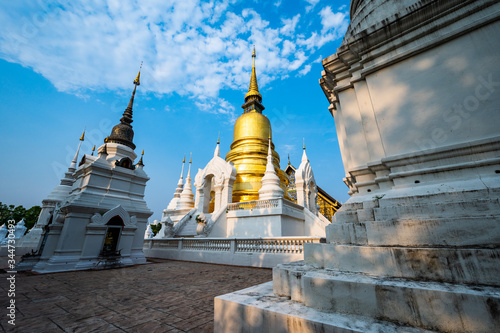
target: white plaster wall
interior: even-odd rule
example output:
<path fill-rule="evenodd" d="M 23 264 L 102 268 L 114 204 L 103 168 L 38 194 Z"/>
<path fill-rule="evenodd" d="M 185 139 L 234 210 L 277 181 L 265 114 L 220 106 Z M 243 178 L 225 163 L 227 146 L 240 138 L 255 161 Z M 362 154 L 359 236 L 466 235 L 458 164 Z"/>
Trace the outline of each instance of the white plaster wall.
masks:
<path fill-rule="evenodd" d="M 305 219 L 304 224 L 304 229 L 305 235 L 310 236 L 314 236 L 325 237 L 326 233 L 325 229 L 330 223 L 325 217 L 321 218 L 321 216 L 317 216 L 305 208 L 304 210 Z"/>
<path fill-rule="evenodd" d="M 227 234 L 227 217 L 226 219 L 227 213 L 223 212 L 219 217 L 213 227 L 208 236 L 211 237 L 229 237 Z"/>
<path fill-rule="evenodd" d="M 500 34 L 500 21 L 450 41 L 432 49 L 369 75 L 366 78 L 382 139 L 387 156 L 445 146 L 493 136 L 499 134 L 500 114 L 497 109 L 500 102 L 500 68 L 498 64 L 498 54 L 500 54 L 500 45 L 497 41 Z M 342 96 L 343 110 L 349 107 L 349 112 L 354 115 L 358 111 L 348 106 L 353 103 L 345 92 Z M 353 166 L 360 166 L 365 159 L 355 159 Z M 351 128 L 355 119 L 351 114 L 352 123 L 346 123 L 347 128 Z M 360 149 L 365 149 L 364 145 L 356 147 Z M 354 125 L 353 130 L 360 135 Z"/>
<path fill-rule="evenodd" d="M 281 233 L 283 234 L 280 236 L 303 236 L 305 235 L 310 236 L 310 234 L 305 234 L 304 231 L 304 220 L 301 220 L 286 216 L 282 219 Z"/>
<path fill-rule="evenodd" d="M 155 248 L 149 249 L 145 246 L 144 251 L 147 258 L 157 258 L 177 260 L 231 265 L 253 267 L 272 268 L 279 264 L 303 260 L 303 253 L 290 254 L 284 253 L 261 253 L 241 252 L 233 253 L 217 251 L 195 251 L 181 250 L 170 248 Z"/>
<path fill-rule="evenodd" d="M 281 223 L 281 219 L 279 215 L 263 215 L 259 216 L 252 216 L 241 218 L 227 217 L 227 237 L 273 237 L 282 236 Z"/>
<path fill-rule="evenodd" d="M 348 144 L 345 148 L 349 149 L 349 154 L 344 155 L 347 161 L 344 162 L 347 171 L 353 167 L 362 165 L 369 160 L 369 155 L 365 135 L 362 126 L 362 121 L 358 106 L 358 103 L 354 89 L 349 89 L 339 93 L 339 98 L 341 102 L 343 111 L 342 120 L 344 126 L 345 134 L 347 138 Z"/>
<path fill-rule="evenodd" d="M 91 214 L 81 214 L 69 213 L 66 217 L 62 231 L 59 240 L 56 251 L 58 253 L 71 253 L 79 255 L 82 251 L 85 239 L 84 235 L 85 235 L 87 230 L 86 227 L 90 220 Z"/>

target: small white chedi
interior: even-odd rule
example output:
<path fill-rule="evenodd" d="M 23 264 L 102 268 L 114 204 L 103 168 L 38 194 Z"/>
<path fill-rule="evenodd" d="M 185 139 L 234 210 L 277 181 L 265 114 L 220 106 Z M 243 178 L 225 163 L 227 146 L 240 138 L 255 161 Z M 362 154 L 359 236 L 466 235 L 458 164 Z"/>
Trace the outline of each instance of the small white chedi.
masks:
<path fill-rule="evenodd" d="M 326 227 L 327 244 L 305 244 L 304 262 L 278 265 L 273 271 L 273 282 L 219 297 L 215 301 L 215 332 L 330 331 L 337 332 L 498 332 L 500 323 L 500 65 L 500 1 L 422 1 L 352 0 L 350 10 L 351 22 L 341 45 L 334 54 L 324 59 L 321 86 L 330 103 L 330 111 L 334 119 L 346 174 L 345 180 L 351 197 L 334 216 L 332 224 Z"/>
<path fill-rule="evenodd" d="M 58 187 L 43 202 L 42 212 L 36 225 L 28 235 L 33 234 L 26 242 L 36 244 L 37 255 L 26 258 L 24 264 L 33 266 L 32 270 L 41 273 L 98 268 L 109 261 L 118 266 L 146 263 L 145 257 L 142 250 L 147 221 L 152 214 L 144 200 L 144 192 L 146 183 L 149 179 L 143 169 L 143 156 L 137 163 L 133 163 L 137 157 L 133 140 L 134 133 L 131 125 L 134 97 L 140 78 L 140 71 L 134 82 L 134 89 L 128 106 L 125 110 L 119 124 L 114 127 L 102 146 L 98 148 L 98 156 L 84 155 L 77 167 L 76 164 L 79 147 L 68 171 Z"/>

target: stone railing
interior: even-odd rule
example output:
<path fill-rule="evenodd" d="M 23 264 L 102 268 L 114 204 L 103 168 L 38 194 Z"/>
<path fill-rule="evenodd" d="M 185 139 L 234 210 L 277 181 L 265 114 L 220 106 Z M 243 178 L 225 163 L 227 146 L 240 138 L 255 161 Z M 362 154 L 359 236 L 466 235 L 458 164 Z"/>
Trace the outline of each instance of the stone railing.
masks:
<path fill-rule="evenodd" d="M 303 253 L 304 244 L 309 243 L 319 243 L 325 238 L 317 237 L 265 237 L 261 238 L 176 238 L 154 239 L 146 239 L 144 245 L 144 249 L 167 248 L 190 251 L 219 251 L 235 253 L 267 253 L 298 254 Z"/>
<path fill-rule="evenodd" d="M 275 208 L 280 207 L 280 206 L 282 199 L 272 199 L 268 200 L 264 200 L 252 201 L 237 203 L 232 203 L 227 205 L 227 209 L 228 211 L 239 210 L 248 210 L 252 209 L 269 208 Z"/>
<path fill-rule="evenodd" d="M 196 211 L 196 208 L 193 208 L 193 209 L 189 211 L 189 213 L 184 216 L 181 220 L 174 225 L 173 230 L 173 235 L 175 236 L 187 222 L 187 221 L 191 219 L 193 215 Z"/>
<path fill-rule="evenodd" d="M 258 267 L 271 268 L 282 263 L 304 260 L 304 245 L 308 243 L 317 243 L 324 242 L 325 238 L 315 237 L 265 237 L 263 238 L 184 238 L 150 239 L 145 240 L 143 249 L 146 257 L 220 264 L 253 267 Z"/>
<path fill-rule="evenodd" d="M 210 234 L 211 231 L 215 224 L 221 217 L 224 218 L 223 214 L 226 214 L 227 205 L 223 205 L 218 211 L 213 213 L 208 220 L 207 223 L 204 233 L 204 235 L 206 235 Z"/>
<path fill-rule="evenodd" d="M 230 251 L 231 247 L 231 241 L 226 239 L 202 239 L 204 240 L 196 239 L 183 239 L 181 243 L 181 249 L 189 250 L 202 251 Z"/>
<path fill-rule="evenodd" d="M 290 238 L 279 238 L 271 239 L 262 238 L 258 239 L 238 239 L 236 243 L 236 252 L 246 252 L 269 253 L 303 253 L 303 245 L 306 243 L 312 243 L 319 242 L 320 238 L 316 239 L 312 239 Z"/>

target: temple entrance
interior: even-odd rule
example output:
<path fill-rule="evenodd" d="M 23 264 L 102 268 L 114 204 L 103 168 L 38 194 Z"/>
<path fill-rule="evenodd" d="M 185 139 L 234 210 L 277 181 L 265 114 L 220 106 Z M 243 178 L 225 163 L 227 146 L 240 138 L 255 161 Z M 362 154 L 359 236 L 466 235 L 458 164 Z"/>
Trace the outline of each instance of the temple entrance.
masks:
<path fill-rule="evenodd" d="M 213 213 L 215 205 L 215 201 L 214 180 L 214 175 L 209 175 L 205 178 L 204 193 L 203 213 Z"/>
<path fill-rule="evenodd" d="M 102 255 L 104 256 L 119 255 L 120 250 L 117 250 L 117 248 L 123 226 L 124 226 L 123 221 L 119 216 L 114 216 L 116 217 L 111 218 L 107 224 L 108 227 L 106 231 L 106 234 L 102 250 Z"/>
<path fill-rule="evenodd" d="M 215 204 L 215 192 L 213 191 L 210 192 L 210 197 L 209 208 L 208 213 L 212 213 L 214 212 Z"/>

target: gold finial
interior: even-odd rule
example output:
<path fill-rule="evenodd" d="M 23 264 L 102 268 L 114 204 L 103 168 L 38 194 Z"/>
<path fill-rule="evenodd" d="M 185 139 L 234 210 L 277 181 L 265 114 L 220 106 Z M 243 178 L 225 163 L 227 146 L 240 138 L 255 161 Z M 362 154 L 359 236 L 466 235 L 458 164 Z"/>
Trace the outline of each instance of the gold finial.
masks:
<path fill-rule="evenodd" d="M 139 166 L 144 166 L 143 160 L 144 150 L 143 148 L 141 155 L 141 157 L 138 163 L 136 164 Z"/>
<path fill-rule="evenodd" d="M 183 163 L 185 163 L 185 156 L 184 154 Z"/>
<path fill-rule="evenodd" d="M 305 138 L 303 138 L 303 150 L 307 149 L 305 147 Z"/>
<path fill-rule="evenodd" d="M 84 141 L 85 131 L 86 130 L 84 130 L 80 138 L 80 141 Z"/>
<path fill-rule="evenodd" d="M 290 157 L 288 153 L 288 165 L 290 165 Z"/>
<path fill-rule="evenodd" d="M 258 89 L 257 76 L 256 77 L 255 62 L 256 55 L 255 51 L 255 47 L 254 45 L 253 55 L 252 53 L 253 60 L 253 64 L 250 83 L 248 92 L 245 96 L 245 101 L 247 101 L 252 97 L 256 97 L 259 101 L 260 102 L 262 101 L 262 97 Z"/>
<path fill-rule="evenodd" d="M 109 139 L 109 137 L 106 137 L 104 140 L 105 143 L 107 143 Z"/>
<path fill-rule="evenodd" d="M 191 156 L 192 158 L 192 153 L 190 153 L 190 158 L 189 163 L 192 163 L 192 159 Z"/>
<path fill-rule="evenodd" d="M 220 137 L 220 132 L 219 130 L 218 135 L 217 144 L 220 144 L 220 139 L 219 141 Z"/>
<path fill-rule="evenodd" d="M 95 144 L 92 149 L 92 153 L 91 155 L 92 157 L 95 151 Z"/>
<path fill-rule="evenodd" d="M 136 78 L 133 83 L 136 85 L 140 85 L 140 70 L 141 72 L 143 62 L 141 60 L 141 63 L 139 71 Z"/>

